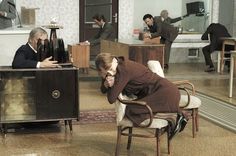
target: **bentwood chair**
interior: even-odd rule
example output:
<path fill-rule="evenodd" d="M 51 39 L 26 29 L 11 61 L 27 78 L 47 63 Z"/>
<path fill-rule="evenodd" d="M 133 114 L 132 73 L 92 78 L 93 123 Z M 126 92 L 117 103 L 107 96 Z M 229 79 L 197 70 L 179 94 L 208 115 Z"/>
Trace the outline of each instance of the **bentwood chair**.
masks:
<path fill-rule="evenodd" d="M 160 156 L 160 137 L 162 134 L 167 133 L 167 138 L 168 154 L 170 154 L 170 142 L 169 138 L 170 132 L 170 126 L 167 120 L 159 118 L 154 117 L 154 116 L 151 109 L 147 104 L 146 102 L 142 101 L 132 101 L 133 99 L 129 97 L 124 96 L 120 94 L 118 99 L 115 104 L 116 115 L 117 125 L 117 139 L 116 150 L 115 155 L 118 156 L 120 155 L 120 146 L 121 136 L 126 136 L 128 137 L 127 150 L 130 150 L 131 145 L 132 137 L 155 138 L 156 140 L 156 148 L 157 156 Z M 125 111 L 126 105 L 135 105 L 140 106 L 149 111 L 149 118 L 144 121 L 139 125 L 134 124 L 133 122 L 126 117 L 125 116 Z M 140 131 L 136 132 L 137 127 L 138 128 L 145 129 L 152 129 L 153 133 L 151 135 L 150 131 Z"/>
<path fill-rule="evenodd" d="M 187 80 L 182 80 L 184 81 L 174 81 L 173 83 L 177 85 L 180 90 L 181 94 L 180 103 L 179 101 L 179 106 L 188 116 L 188 117 L 192 119 L 192 134 L 193 138 L 195 137 L 195 133 L 199 130 L 199 124 L 198 126 L 199 121 L 198 113 L 198 108 L 199 108 L 201 104 L 201 100 L 197 97 L 195 95 L 195 89 L 194 85 Z M 155 73 L 162 77 L 164 77 L 164 73 L 159 61 L 151 60 L 147 63 L 149 69 Z"/>

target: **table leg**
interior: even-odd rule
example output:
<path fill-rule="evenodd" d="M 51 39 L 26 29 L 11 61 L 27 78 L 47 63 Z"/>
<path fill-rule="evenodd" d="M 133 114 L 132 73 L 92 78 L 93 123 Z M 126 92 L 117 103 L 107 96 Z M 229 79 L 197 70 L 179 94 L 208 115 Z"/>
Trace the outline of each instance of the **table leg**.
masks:
<path fill-rule="evenodd" d="M 232 97 L 233 85 L 233 79 L 234 65 L 234 57 L 232 53 L 231 55 L 230 68 L 230 75 L 229 88 L 229 97 L 231 98 Z"/>
<path fill-rule="evenodd" d="M 224 56 L 225 46 L 225 42 L 223 42 L 221 54 L 220 67 L 220 73 L 223 74 L 224 66 Z"/>

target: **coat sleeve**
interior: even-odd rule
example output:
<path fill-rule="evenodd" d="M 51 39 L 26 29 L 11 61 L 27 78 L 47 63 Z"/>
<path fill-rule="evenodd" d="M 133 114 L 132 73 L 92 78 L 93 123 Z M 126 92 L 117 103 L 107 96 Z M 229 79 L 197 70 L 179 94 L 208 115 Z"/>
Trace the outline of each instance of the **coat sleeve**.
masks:
<path fill-rule="evenodd" d="M 157 28 L 156 32 L 155 32 L 151 34 L 151 38 L 155 38 L 161 36 L 162 29 L 162 25 L 161 22 L 157 22 Z"/>
<path fill-rule="evenodd" d="M 201 38 L 203 40 L 208 40 L 209 39 L 208 36 L 209 32 L 210 34 L 211 28 L 211 24 L 203 34 Z"/>
<path fill-rule="evenodd" d="M 170 23 L 175 23 L 182 20 L 182 16 L 180 17 L 174 18 L 170 18 Z"/>
<path fill-rule="evenodd" d="M 109 89 L 107 95 L 108 100 L 110 104 L 114 103 L 117 99 L 119 95 L 123 90 L 127 84 L 130 80 L 130 76 L 127 71 L 120 71 L 120 73 L 115 77 L 115 81 L 114 85 L 110 88 Z"/>
<path fill-rule="evenodd" d="M 15 4 L 13 0 L 8 0 L 8 6 L 7 13 L 7 17 L 5 18 L 14 19 L 16 18 L 16 8 Z"/>

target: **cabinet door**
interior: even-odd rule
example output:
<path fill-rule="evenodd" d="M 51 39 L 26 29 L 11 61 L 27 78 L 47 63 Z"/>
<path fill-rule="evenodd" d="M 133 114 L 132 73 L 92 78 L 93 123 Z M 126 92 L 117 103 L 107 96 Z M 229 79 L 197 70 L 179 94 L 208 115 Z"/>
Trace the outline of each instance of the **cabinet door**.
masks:
<path fill-rule="evenodd" d="M 46 71 L 37 71 L 36 74 L 36 88 L 37 92 L 36 99 L 36 116 L 37 120 L 53 119 L 72 118 L 77 118 L 78 116 L 78 96 L 77 92 L 78 88 L 77 84 L 77 71 L 75 70 L 55 70 L 51 71 L 50 70 Z"/>

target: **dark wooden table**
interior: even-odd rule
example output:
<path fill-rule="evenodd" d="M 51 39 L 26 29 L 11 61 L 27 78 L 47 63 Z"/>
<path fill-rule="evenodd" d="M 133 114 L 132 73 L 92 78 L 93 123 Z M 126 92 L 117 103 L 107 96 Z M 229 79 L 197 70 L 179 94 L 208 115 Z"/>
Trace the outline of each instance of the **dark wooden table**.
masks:
<path fill-rule="evenodd" d="M 72 132 L 72 120 L 74 119 L 79 120 L 79 97 L 78 74 L 78 69 L 73 67 L 69 68 L 58 68 L 36 69 L 13 69 L 10 67 L 0 67 L 0 122 L 2 126 L 3 133 L 6 134 L 7 130 L 7 124 L 12 123 L 37 122 L 51 121 L 55 121 L 64 120 L 65 124 L 69 123 L 69 127 Z"/>

